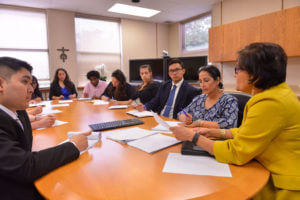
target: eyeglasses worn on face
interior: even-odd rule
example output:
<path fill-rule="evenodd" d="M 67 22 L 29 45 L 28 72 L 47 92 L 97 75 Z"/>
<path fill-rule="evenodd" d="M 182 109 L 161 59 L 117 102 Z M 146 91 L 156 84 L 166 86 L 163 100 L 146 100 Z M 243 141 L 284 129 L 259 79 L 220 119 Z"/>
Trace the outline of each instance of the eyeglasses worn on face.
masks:
<path fill-rule="evenodd" d="M 176 68 L 172 70 L 169 70 L 170 73 L 176 73 L 181 70 L 183 69 L 180 68 Z"/>

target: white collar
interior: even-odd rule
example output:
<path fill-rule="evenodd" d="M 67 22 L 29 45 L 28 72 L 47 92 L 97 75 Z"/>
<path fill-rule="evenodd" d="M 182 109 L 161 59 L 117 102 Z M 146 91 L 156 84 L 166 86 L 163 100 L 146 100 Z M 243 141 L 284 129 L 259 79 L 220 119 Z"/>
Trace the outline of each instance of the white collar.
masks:
<path fill-rule="evenodd" d="M 176 85 L 177 88 L 180 88 L 184 80 L 182 77 L 182 80 L 178 82 L 179 83 L 174 84 L 173 80 L 172 83 L 172 87 L 175 85 Z"/>
<path fill-rule="evenodd" d="M 10 116 L 15 120 L 17 120 L 18 119 L 17 114 L 18 113 L 13 112 L 1 104 L 0 105 L 0 109 L 2 110 Z"/>

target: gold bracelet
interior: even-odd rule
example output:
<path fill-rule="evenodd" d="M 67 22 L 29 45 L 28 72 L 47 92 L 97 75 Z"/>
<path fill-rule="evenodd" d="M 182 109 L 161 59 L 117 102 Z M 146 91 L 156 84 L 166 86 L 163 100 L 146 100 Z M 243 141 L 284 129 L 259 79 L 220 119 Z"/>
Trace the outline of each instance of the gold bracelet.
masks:
<path fill-rule="evenodd" d="M 222 139 L 226 139 L 226 130 L 224 129 L 220 129 L 220 135 Z"/>

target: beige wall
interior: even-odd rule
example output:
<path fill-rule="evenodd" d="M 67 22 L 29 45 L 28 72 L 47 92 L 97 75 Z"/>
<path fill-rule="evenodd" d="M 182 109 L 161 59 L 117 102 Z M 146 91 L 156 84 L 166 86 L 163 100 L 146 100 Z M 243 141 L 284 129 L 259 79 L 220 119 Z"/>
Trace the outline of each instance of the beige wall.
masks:
<path fill-rule="evenodd" d="M 75 15 L 74 12 L 61 11 L 49 9 L 46 11 L 47 15 L 48 36 L 49 54 L 50 78 L 51 82 L 53 80 L 55 71 L 58 68 L 62 67 L 66 69 L 75 85 L 77 85 L 78 80 L 76 56 L 76 49 L 75 32 L 74 19 Z M 64 63 L 60 58 L 61 52 L 56 50 L 63 47 L 70 50 L 66 52 L 67 56 L 67 61 L 66 59 Z"/>
<path fill-rule="evenodd" d="M 122 58 L 123 66 L 123 70 L 127 77 L 129 77 L 129 60 L 131 59 L 154 58 L 161 57 L 161 53 L 163 49 L 167 51 L 168 43 L 168 25 L 152 23 L 145 22 L 133 20 L 123 19 L 121 20 L 122 32 L 122 52 L 123 60 Z"/>
<path fill-rule="evenodd" d="M 285 1 L 277 0 L 223 0 L 223 2 L 214 5 L 212 10 L 213 22 L 213 26 L 215 26 L 232 22 L 249 18 L 273 12 L 281 10 L 283 8 L 289 8 L 294 7 L 300 5 L 300 1 L 294 0 L 283 0 Z M 299 97 L 300 95 L 300 87 L 299 89 L 300 81 L 300 58 L 288 58 L 287 77 L 287 82 L 292 88 Z M 230 62 L 223 63 L 213 63 L 221 67 L 221 71 L 223 72 L 223 79 L 225 90 L 235 90 L 235 80 L 233 76 L 234 63 Z"/>

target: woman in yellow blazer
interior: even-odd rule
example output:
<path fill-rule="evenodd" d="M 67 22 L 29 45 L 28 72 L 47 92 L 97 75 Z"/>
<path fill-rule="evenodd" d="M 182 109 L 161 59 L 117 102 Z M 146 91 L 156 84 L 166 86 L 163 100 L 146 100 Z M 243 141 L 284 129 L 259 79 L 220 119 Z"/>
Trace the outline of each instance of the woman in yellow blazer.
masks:
<path fill-rule="evenodd" d="M 244 111 L 244 115 L 242 123 L 240 127 L 226 130 L 224 129 L 216 129 L 198 128 L 193 130 L 183 127 L 175 127 L 171 128 L 177 139 L 182 140 L 188 140 L 193 142 L 209 152 L 220 162 L 242 165 L 254 159 L 258 160 L 263 166 L 271 172 L 271 176 L 269 181 L 265 187 L 253 198 L 256 199 L 271 200 L 288 199 L 286 200 L 300 199 L 300 102 L 289 86 L 285 83 L 286 75 L 286 71 L 287 57 L 284 51 L 279 45 L 270 43 L 253 43 L 238 52 L 239 56 L 235 73 L 237 84 L 236 89 L 253 95 L 246 105 Z M 206 137 L 217 137 L 228 139 L 224 141 L 213 141 Z"/>

